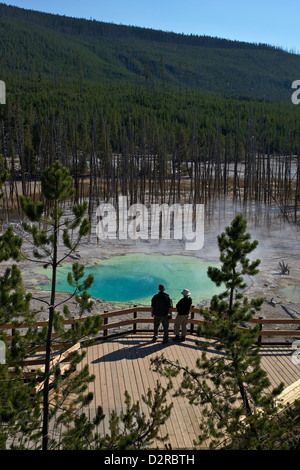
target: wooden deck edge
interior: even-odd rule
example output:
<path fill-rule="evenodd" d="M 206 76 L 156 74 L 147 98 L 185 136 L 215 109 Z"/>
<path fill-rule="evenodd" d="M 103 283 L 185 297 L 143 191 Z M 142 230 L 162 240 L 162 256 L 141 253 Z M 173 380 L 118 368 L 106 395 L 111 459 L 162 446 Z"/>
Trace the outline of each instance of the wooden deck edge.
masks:
<path fill-rule="evenodd" d="M 278 396 L 276 400 L 276 404 L 281 404 L 283 405 L 292 404 L 297 400 L 300 398 L 300 379 L 295 382 L 282 391 L 280 395 Z"/>

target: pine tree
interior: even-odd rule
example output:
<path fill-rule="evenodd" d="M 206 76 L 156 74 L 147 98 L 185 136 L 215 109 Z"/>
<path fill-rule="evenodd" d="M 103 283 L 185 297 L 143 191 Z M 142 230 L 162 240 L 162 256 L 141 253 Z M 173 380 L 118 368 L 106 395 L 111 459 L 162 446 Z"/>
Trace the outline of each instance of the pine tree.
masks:
<path fill-rule="evenodd" d="M 257 241 L 250 242 L 251 235 L 246 232 L 246 222 L 241 215 L 237 215 L 232 222 L 218 238 L 221 267 L 209 267 L 207 276 L 219 286 L 224 286 L 224 292 L 212 298 L 210 306 L 201 310 L 205 323 L 199 326 L 200 345 L 203 350 L 195 369 L 172 363 L 164 358 L 157 358 L 154 362 L 155 368 L 162 373 L 171 376 L 183 370 L 184 374 L 180 389 L 176 392 L 187 395 L 191 404 L 201 406 L 203 418 L 200 427 L 199 444 L 209 441 L 211 448 L 250 449 L 263 449 L 286 448 L 285 435 L 287 431 L 287 422 L 278 418 L 279 407 L 274 406 L 276 398 L 283 388 L 283 383 L 269 392 L 270 382 L 265 371 L 261 368 L 259 348 L 255 345 L 259 330 L 248 323 L 261 306 L 264 299 L 253 299 L 249 302 L 243 291 L 246 286 L 244 276 L 253 276 L 257 274 L 260 260 L 249 261 L 248 256 L 257 246 Z M 210 355 L 207 352 L 214 348 L 214 353 Z"/>
<path fill-rule="evenodd" d="M 30 197 L 21 196 L 21 205 L 26 215 L 33 224 L 23 223 L 24 229 L 33 236 L 34 247 L 33 254 L 38 261 L 43 262 L 44 268 L 52 268 L 52 278 L 50 299 L 48 303 L 49 316 L 46 340 L 45 367 L 43 386 L 43 425 L 42 430 L 43 450 L 47 450 L 49 446 L 49 421 L 54 414 L 49 407 L 50 374 L 54 375 L 54 387 L 57 401 L 61 400 L 62 379 L 59 367 L 51 371 L 51 357 L 53 340 L 52 335 L 54 330 L 60 337 L 60 343 L 63 351 L 64 344 L 74 343 L 83 337 L 95 334 L 101 325 L 101 316 L 88 317 L 84 322 L 76 322 L 73 329 L 65 332 L 62 325 L 63 319 L 71 315 L 66 304 L 63 309 L 63 313 L 56 311 L 56 282 L 58 266 L 76 250 L 82 238 L 88 234 L 90 227 L 88 220 L 84 217 L 87 207 L 87 202 L 72 206 L 72 221 L 68 218 L 62 219 L 64 213 L 60 204 L 73 196 L 72 179 L 68 170 L 57 161 L 52 166 L 45 170 L 41 178 L 41 187 L 43 196 L 50 209 L 49 217 L 45 216 L 45 204 L 40 201 L 35 204 Z M 93 302 L 89 300 L 90 296 L 86 293 L 93 283 L 93 276 L 89 275 L 86 279 L 82 280 L 84 273 L 84 267 L 75 262 L 72 267 L 72 272 L 68 277 L 68 281 L 74 288 L 74 295 L 80 306 L 81 315 L 88 309 L 92 308 Z M 75 389 L 70 385 L 64 389 L 70 393 L 77 393 L 86 404 L 87 397 L 82 396 L 86 385 L 93 378 L 89 376 L 87 367 L 83 369 L 77 376 L 77 382 L 73 381 L 73 386 L 77 383 Z M 71 366 L 67 374 L 69 378 L 76 369 L 76 365 L 85 355 L 73 352 L 70 358 Z M 68 250 L 66 254 L 59 255 L 59 231 L 63 230 L 63 246 Z M 73 238 L 69 233 L 77 230 L 77 235 Z M 60 416 L 60 422 L 67 417 Z M 66 396 L 62 393 L 64 401 Z"/>
<path fill-rule="evenodd" d="M 6 351 L 5 363 L 0 363 L 0 449 L 44 449 L 80 450 L 89 449 L 139 449 L 148 447 L 156 439 L 165 441 L 167 436 L 161 437 L 158 432 L 169 416 L 173 405 L 166 405 L 166 390 L 158 383 L 154 391 L 148 390 L 147 396 L 141 398 L 150 411 L 147 418 L 138 402 L 133 402 L 126 391 L 125 396 L 125 406 L 120 415 L 113 411 L 110 418 L 110 432 L 102 437 L 97 431 L 97 427 L 105 417 L 99 406 L 95 417 L 91 422 L 82 410 L 92 399 L 92 394 L 87 392 L 88 383 L 95 378 L 89 374 L 88 366 L 81 367 L 78 371 L 78 365 L 85 355 L 73 350 L 66 358 L 70 367 L 62 374 L 59 364 L 52 368 L 47 360 L 51 357 L 51 348 L 55 343 L 60 345 L 60 354 L 69 344 L 97 333 L 101 323 L 100 316 L 87 316 L 83 322 L 77 320 L 71 329 L 64 331 L 63 319 L 71 315 L 65 304 L 62 314 L 56 310 L 55 282 L 52 282 L 51 298 L 48 303 L 49 311 L 49 324 L 40 331 L 34 324 L 37 312 L 31 310 L 30 305 L 31 295 L 25 293 L 20 271 L 14 266 L 6 271 L 4 276 L 0 278 L 0 326 L 9 322 L 19 326 L 24 322 L 28 327 L 25 336 L 21 336 L 17 329 Z M 45 268 L 52 268 L 54 281 L 58 264 L 77 248 L 82 237 L 86 235 L 89 225 L 83 217 L 86 204 L 73 206 L 73 218 L 62 220 L 63 212 L 59 207 L 59 203 L 72 194 L 69 172 L 57 162 L 43 174 L 42 184 L 43 194 L 50 209 L 50 216 L 46 217 L 44 204 L 40 202 L 35 203 L 28 197 L 21 197 L 21 204 L 28 218 L 35 223 L 29 224 L 24 221 L 24 229 L 32 234 L 35 247 L 33 252 L 38 262 L 42 262 Z M 93 280 L 90 276 L 83 280 L 84 267 L 75 261 L 68 276 L 69 284 L 74 287 L 74 295 L 79 307 L 80 316 L 93 306 L 87 291 Z M 10 226 L 5 233 L 0 236 L 0 262 L 4 261 L 24 259 L 25 255 L 21 252 L 22 238 L 14 235 Z M 25 359 L 46 344 L 45 371 L 38 371 L 29 375 Z M 63 246 L 69 250 L 59 260 L 58 228 L 63 228 Z M 6 334 L 2 331 L 0 339 L 7 347 Z M 69 233 L 77 228 L 77 235 L 74 242 Z M 52 374 L 50 408 L 49 379 Z M 50 439 L 49 424 L 54 438 Z M 56 332 L 56 337 L 52 338 L 52 331 Z"/>
<path fill-rule="evenodd" d="M 10 340 L 6 330 L 0 330 L 1 359 L 0 364 L 0 449 L 5 449 L 8 436 L 12 437 L 10 446 L 14 446 L 14 436 L 18 436 L 20 446 L 22 447 L 22 441 L 21 434 L 29 421 L 32 434 L 36 429 L 36 417 L 39 413 L 39 407 L 37 402 L 33 402 L 30 391 L 35 384 L 35 380 L 29 380 L 28 387 L 24 387 L 24 372 L 22 368 L 22 362 L 26 356 L 26 348 L 30 342 L 37 337 L 37 329 L 31 328 L 22 339 L 17 331 Z M 4 274 L 0 276 L 0 325 L 10 324 L 16 326 L 23 323 L 32 324 L 35 318 L 34 312 L 30 310 L 31 295 L 25 293 L 20 270 L 15 263 L 5 269 Z M 10 225 L 4 233 L 0 235 L 0 263 L 12 261 L 16 263 L 24 258 L 22 251 L 22 238 L 14 234 L 13 229 Z M 1 172 L 0 177 L 0 191 L 8 176 L 7 172 Z M 1 192 L 0 199 L 4 196 Z"/>
<path fill-rule="evenodd" d="M 218 238 L 218 243 L 220 254 L 221 268 L 213 267 L 208 267 L 208 277 L 218 286 L 225 285 L 225 291 L 218 296 L 214 296 L 209 309 L 202 309 L 205 321 L 204 327 L 199 327 L 198 335 L 204 338 L 217 340 L 216 351 L 226 354 L 217 361 L 213 358 L 208 359 L 205 353 L 203 354 L 201 368 L 207 372 L 217 391 L 212 403 L 222 418 L 216 421 L 217 425 L 209 418 L 207 424 L 214 430 L 213 435 L 218 438 L 221 436 L 220 429 L 225 428 L 230 431 L 232 440 L 231 445 L 240 447 L 241 440 L 245 446 L 261 448 L 260 422 L 256 420 L 255 409 L 260 408 L 267 410 L 269 415 L 273 402 L 283 385 L 267 396 L 263 393 L 270 384 L 265 372 L 260 365 L 259 349 L 254 347 L 258 332 L 257 328 L 247 327 L 247 324 L 262 305 L 264 299 L 249 299 L 242 294 L 246 286 L 244 276 L 253 276 L 257 274 L 260 260 L 250 262 L 248 256 L 258 245 L 257 241 L 250 242 L 251 236 L 246 230 L 247 223 L 241 215 L 237 215 L 232 222 Z M 233 410 L 229 403 L 236 406 L 240 401 L 240 405 Z"/>

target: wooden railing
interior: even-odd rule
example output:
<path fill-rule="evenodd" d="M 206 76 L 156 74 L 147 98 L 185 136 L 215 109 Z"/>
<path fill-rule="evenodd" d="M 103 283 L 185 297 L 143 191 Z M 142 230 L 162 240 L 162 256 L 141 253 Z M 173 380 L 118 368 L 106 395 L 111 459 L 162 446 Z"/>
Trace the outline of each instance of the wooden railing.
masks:
<path fill-rule="evenodd" d="M 103 323 L 100 329 L 102 336 L 98 337 L 105 339 L 109 337 L 132 331 L 133 332 L 149 331 L 151 328 L 146 329 L 138 328 L 138 325 L 149 324 L 153 324 L 153 319 L 151 315 L 151 307 L 134 306 L 130 308 L 113 311 L 105 311 L 99 314 L 103 319 Z M 264 337 L 285 337 L 285 344 L 290 343 L 296 338 L 300 338 L 300 319 L 282 319 L 275 318 L 267 319 L 261 318 L 254 318 L 248 323 L 255 324 L 259 324 L 259 330 L 257 343 L 262 346 Z M 195 317 L 200 314 L 200 308 L 192 307 L 188 322 L 190 335 L 194 333 L 198 324 L 204 324 L 204 320 L 200 318 Z M 16 325 L 12 323 L 0 326 L 0 329 L 11 330 L 11 335 L 7 336 L 7 340 L 11 340 L 17 328 L 22 329 L 28 328 L 27 324 Z M 265 329 L 265 326 L 270 325 L 288 325 L 289 329 Z M 70 319 L 64 321 L 64 325 L 72 326 L 76 321 L 84 320 L 84 317 L 80 319 Z M 39 321 L 34 324 L 41 327 L 47 324 L 47 321 Z M 176 315 L 176 309 L 173 307 L 173 318 L 170 321 L 171 326 L 174 322 L 174 318 Z M 138 316 L 139 313 L 147 313 L 149 316 Z M 109 330 L 118 330 L 113 333 L 109 334 Z M 116 318 L 118 321 L 108 321 Z M 131 325 L 132 329 L 129 328 L 123 329 Z M 126 315 L 127 319 L 121 319 Z M 132 315 L 129 319 L 127 315 Z M 272 344 L 269 340 L 267 344 Z M 279 344 L 275 342 L 274 344 Z"/>

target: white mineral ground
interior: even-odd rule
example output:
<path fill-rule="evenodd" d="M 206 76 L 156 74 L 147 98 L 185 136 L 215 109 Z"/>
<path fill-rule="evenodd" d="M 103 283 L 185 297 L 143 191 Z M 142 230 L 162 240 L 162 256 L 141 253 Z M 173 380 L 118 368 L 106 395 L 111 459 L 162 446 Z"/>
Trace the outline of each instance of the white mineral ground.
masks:
<path fill-rule="evenodd" d="M 252 240 L 256 239 L 259 243 L 258 247 L 251 255 L 251 259 L 261 259 L 259 274 L 255 276 L 248 282 L 247 297 L 252 298 L 263 297 L 265 301 L 260 312 L 255 315 L 267 318 L 295 318 L 300 319 L 300 307 L 299 296 L 291 300 L 278 291 L 285 287 L 300 286 L 300 263 L 299 259 L 300 247 L 300 228 L 288 222 L 274 209 L 271 221 L 265 222 L 265 210 L 256 207 L 247 218 L 247 230 L 251 235 Z M 179 240 L 144 241 L 120 240 L 98 240 L 96 233 L 96 214 L 92 226 L 92 234 L 90 240 L 82 242 L 76 254 L 80 263 L 89 266 L 96 264 L 99 259 L 132 253 L 172 255 L 194 256 L 213 263 L 219 261 L 219 252 L 217 244 L 217 236 L 230 224 L 239 208 L 214 209 L 211 222 L 205 221 L 204 246 L 200 251 L 186 251 L 183 242 Z M 40 299 L 49 300 L 49 292 L 38 290 L 35 286 L 49 279 L 45 276 L 36 273 L 36 264 L 31 261 L 17 263 L 21 271 L 26 290 L 33 293 L 32 307 L 39 312 L 38 319 L 47 321 L 48 317 L 46 303 L 42 312 Z M 139 304 L 135 301 L 131 303 L 126 302 L 122 303 L 107 302 L 100 299 L 93 299 L 95 303 L 92 313 L 101 313 L 120 309 Z M 22 232 L 20 223 L 12 224 L 16 232 L 24 236 L 23 251 L 33 260 L 31 238 Z M 67 303 L 74 318 L 79 315 L 75 299 L 71 298 Z M 57 292 L 56 303 L 69 298 L 71 294 Z M 278 264 L 283 261 L 289 266 L 289 273 L 282 274 Z M 298 326 L 274 325 L 276 329 L 290 328 L 295 330 Z M 1 272 L 12 263 L 8 262 L 1 265 Z M 201 305 L 209 305 L 209 299 L 204 299 Z M 67 262 L 74 262 L 74 258 L 68 258 Z M 61 254 L 65 253 L 63 246 L 61 246 Z M 268 329 L 273 327 L 268 325 Z"/>

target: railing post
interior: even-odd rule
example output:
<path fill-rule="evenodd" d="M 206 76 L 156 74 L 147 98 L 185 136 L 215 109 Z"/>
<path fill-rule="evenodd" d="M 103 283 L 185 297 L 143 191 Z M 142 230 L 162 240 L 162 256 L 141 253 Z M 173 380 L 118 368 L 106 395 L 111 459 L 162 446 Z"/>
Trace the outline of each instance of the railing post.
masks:
<path fill-rule="evenodd" d="M 105 338 L 108 334 L 108 331 L 109 330 L 105 329 L 103 331 L 103 335 Z M 108 323 L 108 317 L 105 317 L 104 320 L 104 325 L 107 325 Z M 106 310 L 104 310 L 104 313 L 108 313 L 108 311 Z"/>
<path fill-rule="evenodd" d="M 133 333 L 136 333 L 137 329 L 137 325 L 135 322 L 133 325 Z M 135 310 L 133 314 L 133 318 L 136 319 L 137 317 L 137 311 Z M 138 307 L 136 306 L 138 305 L 134 305 L 134 308 Z"/>
<path fill-rule="evenodd" d="M 190 325 L 190 334 L 193 334 L 194 332 L 194 325 L 192 322 Z M 192 310 L 191 315 L 191 319 L 194 319 L 195 314 L 194 313 Z M 191 307 L 194 308 L 194 306 Z"/>
<path fill-rule="evenodd" d="M 261 345 L 262 341 L 262 337 L 261 333 L 258 337 L 258 343 L 257 341 L 259 348 Z M 259 331 L 261 332 L 263 327 L 262 323 L 260 323 L 259 326 Z M 260 316 L 259 319 L 261 320 L 265 317 Z"/>

